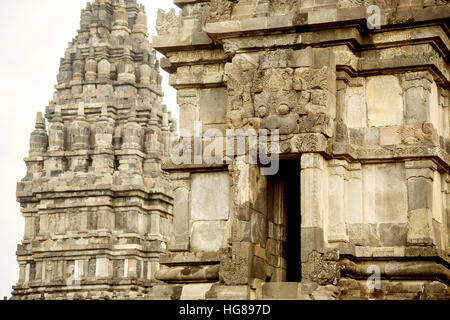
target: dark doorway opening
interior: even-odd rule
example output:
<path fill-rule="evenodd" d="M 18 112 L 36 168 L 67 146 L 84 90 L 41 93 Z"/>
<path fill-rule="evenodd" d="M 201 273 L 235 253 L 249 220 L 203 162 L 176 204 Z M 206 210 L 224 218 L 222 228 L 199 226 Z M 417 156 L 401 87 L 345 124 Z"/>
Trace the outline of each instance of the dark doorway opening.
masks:
<path fill-rule="evenodd" d="M 282 258 L 285 259 L 286 271 L 283 281 L 292 282 L 301 282 L 301 207 L 300 196 L 301 192 L 300 179 L 300 159 L 292 160 L 280 160 L 280 169 L 276 175 L 268 177 L 268 208 L 269 214 L 267 219 L 283 229 L 282 244 Z"/>
<path fill-rule="evenodd" d="M 297 160 L 285 160 L 280 163 L 281 174 L 285 182 L 285 191 L 287 214 L 286 237 L 287 235 L 286 250 L 287 264 L 286 277 L 288 282 L 301 282 L 301 206 L 300 197 L 301 193 L 300 178 L 300 160 L 296 159 Z"/>

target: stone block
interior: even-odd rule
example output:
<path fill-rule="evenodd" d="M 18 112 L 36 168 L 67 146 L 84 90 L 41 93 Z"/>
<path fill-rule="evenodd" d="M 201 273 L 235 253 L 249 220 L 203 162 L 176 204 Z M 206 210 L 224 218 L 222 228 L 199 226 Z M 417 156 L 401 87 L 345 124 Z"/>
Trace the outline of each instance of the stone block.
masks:
<path fill-rule="evenodd" d="M 334 72 L 336 68 L 335 56 L 334 52 L 331 49 L 327 48 L 314 48 L 313 51 L 314 58 L 313 65 L 314 68 L 321 68 L 325 66 L 330 68 Z"/>
<path fill-rule="evenodd" d="M 250 167 L 249 174 L 249 183 L 251 187 L 249 190 L 249 199 L 252 209 L 262 214 L 266 214 L 267 210 L 266 205 L 267 207 L 267 176 L 261 175 L 261 170 L 259 166 L 255 165 Z"/>
<path fill-rule="evenodd" d="M 189 239 L 189 191 L 185 188 L 182 187 L 175 190 L 174 196 L 173 219 L 174 244 L 181 245 L 188 245 Z"/>
<path fill-rule="evenodd" d="M 301 268 L 302 276 L 302 282 L 312 281 L 320 285 L 326 285 L 335 283 L 339 277 L 340 268 L 337 261 L 326 260 L 326 255 L 315 250 L 310 252 L 306 261 L 302 261 L 302 270 Z"/>
<path fill-rule="evenodd" d="M 234 241 L 251 241 L 251 226 L 250 222 L 238 220 L 239 219 L 235 219 L 233 220 L 232 229 L 232 236 Z"/>
<path fill-rule="evenodd" d="M 264 245 L 264 242 L 266 238 L 266 222 L 264 218 L 265 218 L 262 214 L 255 212 L 253 212 L 251 216 L 250 225 L 251 223 L 251 241 L 256 244 L 259 244 Z"/>
<path fill-rule="evenodd" d="M 329 184 L 328 188 L 329 196 L 329 207 L 333 208 L 335 214 L 329 216 L 328 229 L 328 241 L 344 241 L 348 239 L 346 234 L 345 201 L 345 180 L 344 182 L 345 168 L 342 166 L 331 167 L 329 162 L 329 169 L 331 174 L 328 179 Z"/>
<path fill-rule="evenodd" d="M 200 251 L 216 251 L 220 249 L 224 244 L 226 228 L 226 222 L 222 221 L 197 221 L 193 223 L 191 231 L 191 237 L 190 244 L 191 250 L 195 252 Z"/>
<path fill-rule="evenodd" d="M 182 291 L 181 293 L 180 300 L 205 300 L 207 292 L 211 289 L 212 285 L 211 283 L 207 284 L 191 284 L 183 285 Z"/>
<path fill-rule="evenodd" d="M 380 142 L 380 128 L 376 127 L 370 127 L 365 130 L 364 135 L 363 144 L 366 145 L 378 145 Z"/>
<path fill-rule="evenodd" d="M 437 222 L 442 224 L 444 220 L 443 219 L 443 213 L 444 215 L 442 197 L 443 199 L 442 190 L 442 180 L 441 175 L 438 171 L 434 171 L 433 174 L 433 202 L 432 206 L 433 212 L 432 218 Z"/>
<path fill-rule="evenodd" d="M 359 145 L 363 145 L 364 141 L 364 133 L 366 132 L 362 129 L 355 129 L 351 128 L 349 129 L 349 133 L 350 143 L 352 144 Z"/>
<path fill-rule="evenodd" d="M 245 285 L 249 283 L 251 261 L 254 254 L 253 249 L 254 251 L 253 245 L 249 242 L 233 242 L 232 247 L 223 248 L 219 251 L 220 255 L 220 279 L 227 285 Z"/>
<path fill-rule="evenodd" d="M 362 165 L 363 180 L 364 208 L 364 222 L 379 222 L 383 223 L 406 222 L 408 206 L 407 207 L 408 196 L 405 178 L 405 171 L 402 163 L 385 163 L 387 164 Z"/>
<path fill-rule="evenodd" d="M 276 28 L 292 27 L 294 23 L 296 18 L 298 18 L 298 15 L 294 16 L 293 14 L 284 14 L 284 15 L 268 17 L 267 20 L 267 28 L 275 29 Z"/>
<path fill-rule="evenodd" d="M 213 264 L 219 262 L 219 256 L 217 252 L 179 252 L 175 253 L 169 253 L 166 255 L 162 255 L 160 259 L 161 264 L 169 265 L 173 264 L 174 265 L 179 265 L 192 263 L 203 264 Z"/>
<path fill-rule="evenodd" d="M 162 300 L 180 300 L 181 293 L 183 288 L 183 286 L 168 285 L 164 284 L 165 285 L 156 285 L 150 288 L 149 290 L 149 294 L 148 295 L 149 299 Z"/>
<path fill-rule="evenodd" d="M 408 190 L 408 210 L 412 211 L 419 209 L 432 209 L 433 191 L 433 183 L 430 179 L 425 179 L 422 177 L 414 177 L 409 179 L 408 180 L 407 184 Z"/>
<path fill-rule="evenodd" d="M 256 256 L 253 256 L 252 262 L 251 273 L 250 275 L 252 279 L 253 278 L 263 280 L 265 279 L 265 260 Z"/>
<path fill-rule="evenodd" d="M 323 252 L 325 246 L 323 229 L 315 227 L 311 228 L 307 228 L 301 227 L 301 261 L 303 262 L 307 261 L 310 253 L 314 250 L 319 252 Z"/>
<path fill-rule="evenodd" d="M 226 114 L 228 97 L 225 88 L 210 88 L 208 89 L 203 89 L 199 91 L 199 103 L 200 111 L 199 116 L 201 121 L 205 124 L 221 124 L 226 123 Z"/>
<path fill-rule="evenodd" d="M 422 87 L 412 87 L 407 90 L 405 95 L 406 107 L 406 120 L 407 124 L 421 123 L 424 122 L 430 122 L 430 116 L 429 91 Z"/>
<path fill-rule="evenodd" d="M 314 60 L 314 55 L 313 50 L 310 46 L 308 48 L 301 50 L 292 51 L 290 55 L 288 57 L 288 66 L 292 68 L 305 67 L 309 67 L 313 66 Z"/>
<path fill-rule="evenodd" d="M 443 236 L 442 223 L 439 222 L 434 219 L 432 219 L 432 225 L 434 238 L 434 242 L 438 248 L 442 248 L 443 246 Z"/>
<path fill-rule="evenodd" d="M 336 286 L 330 285 L 326 285 L 328 286 L 320 286 L 310 294 L 314 301 L 315 300 L 335 300 L 339 294 L 339 290 Z"/>
<path fill-rule="evenodd" d="M 260 247 L 259 245 L 255 245 L 254 248 L 254 252 L 255 256 L 260 258 L 264 260 L 266 259 L 266 252 L 265 248 Z"/>
<path fill-rule="evenodd" d="M 112 265 L 109 260 L 110 259 L 104 258 L 100 258 L 96 259 L 96 266 L 95 277 L 98 278 L 106 278 L 110 276 L 112 272 Z"/>
<path fill-rule="evenodd" d="M 431 209 L 417 209 L 409 212 L 408 215 L 407 243 L 411 245 L 432 245 L 433 241 L 434 235 L 431 218 Z"/>
<path fill-rule="evenodd" d="M 377 165 L 375 204 L 376 211 L 375 212 L 375 221 L 380 222 L 406 222 L 407 210 L 407 189 L 405 181 L 405 171 L 402 163 L 397 163 L 393 164 L 383 164 Z"/>
<path fill-rule="evenodd" d="M 349 128 L 363 128 L 367 127 L 366 106 L 365 95 L 365 91 L 363 86 L 348 86 L 345 95 L 345 106 L 346 104 L 345 113 L 346 123 Z"/>
<path fill-rule="evenodd" d="M 191 219 L 195 221 L 202 220 L 227 220 L 229 215 L 230 189 L 230 180 L 228 172 L 217 172 L 215 173 L 200 173 L 192 175 L 191 198 Z"/>
<path fill-rule="evenodd" d="M 394 248 L 392 247 L 385 247 L 381 248 L 373 248 L 373 251 L 372 256 L 375 257 L 394 257 Z"/>
<path fill-rule="evenodd" d="M 262 17 L 258 17 L 256 18 L 245 19 L 241 20 L 241 22 L 240 27 L 242 31 L 258 30 L 265 29 L 267 25 L 267 18 Z"/>
<path fill-rule="evenodd" d="M 188 132 L 190 136 L 193 136 L 195 132 L 194 131 L 194 123 L 199 120 L 199 109 L 197 105 L 190 103 L 186 103 L 184 104 L 180 104 L 180 129 L 186 130 L 187 134 Z"/>
<path fill-rule="evenodd" d="M 262 284 L 262 300 L 299 300 L 301 293 L 301 289 L 300 283 L 294 282 L 271 282 Z"/>
<path fill-rule="evenodd" d="M 380 132 L 380 137 L 379 141 L 380 145 L 393 145 L 400 144 L 402 143 L 401 136 L 401 131 L 400 126 L 389 126 L 387 127 L 381 127 L 379 128 Z"/>
<path fill-rule="evenodd" d="M 378 232 L 378 228 L 377 224 L 369 223 L 355 223 L 347 225 L 347 230 L 350 242 L 356 245 L 369 246 L 380 246 L 380 238 Z"/>
<path fill-rule="evenodd" d="M 426 283 L 423 288 L 423 294 L 425 299 L 435 300 L 438 299 L 443 300 L 447 300 L 447 302 L 450 298 L 450 291 L 449 286 L 441 282 L 435 281 L 427 283 Z"/>
<path fill-rule="evenodd" d="M 308 23 L 311 24 L 317 24 L 333 22 L 337 20 L 337 12 L 338 12 L 336 8 L 322 8 L 319 10 L 313 10 L 309 12 L 308 19 Z"/>
<path fill-rule="evenodd" d="M 212 44 L 213 41 L 212 40 L 208 35 L 206 32 L 196 32 L 194 31 L 191 38 L 192 44 L 193 45 L 201 46 L 208 45 Z"/>
<path fill-rule="evenodd" d="M 407 224 L 405 223 L 400 224 L 394 223 L 381 223 L 378 227 L 378 232 L 380 236 L 380 244 L 383 246 L 406 246 L 407 230 Z"/>
<path fill-rule="evenodd" d="M 250 297 L 250 288 L 247 286 L 219 286 L 215 285 L 212 289 L 210 294 L 207 295 L 206 299 L 227 300 L 248 300 Z"/>
<path fill-rule="evenodd" d="M 366 100 L 367 106 L 368 126 L 384 126 L 401 125 L 403 122 L 403 90 L 396 76 L 384 75 L 382 76 L 376 76 L 367 78 L 366 87 Z"/>

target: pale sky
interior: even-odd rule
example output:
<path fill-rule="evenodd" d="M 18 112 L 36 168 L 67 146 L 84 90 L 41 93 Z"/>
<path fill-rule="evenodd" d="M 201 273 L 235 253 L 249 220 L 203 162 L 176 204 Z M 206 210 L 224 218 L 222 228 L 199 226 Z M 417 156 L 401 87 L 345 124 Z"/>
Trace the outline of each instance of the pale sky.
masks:
<path fill-rule="evenodd" d="M 0 120 L 0 277 L 0 299 L 11 294 L 13 284 L 17 282 L 19 275 L 19 270 L 15 254 L 18 243 L 22 240 L 24 229 L 24 220 L 20 212 L 20 207 L 15 198 L 16 183 L 26 175 L 26 167 L 22 159 L 27 156 L 29 149 L 29 135 L 34 129 L 36 112 L 45 111 L 45 107 L 52 98 L 60 61 L 71 39 L 75 37 L 79 27 L 81 10 L 85 7 L 88 0 L 2 0 L 0 6 L 0 100 L 1 115 Z M 145 5 L 150 34 L 154 36 L 157 9 L 161 8 L 167 11 L 171 8 L 177 8 L 171 0 L 138 0 L 138 2 Z M 168 86 L 168 75 L 162 71 L 164 79 L 163 88 L 165 95 L 164 102 L 175 117 L 179 115 L 175 91 Z"/>

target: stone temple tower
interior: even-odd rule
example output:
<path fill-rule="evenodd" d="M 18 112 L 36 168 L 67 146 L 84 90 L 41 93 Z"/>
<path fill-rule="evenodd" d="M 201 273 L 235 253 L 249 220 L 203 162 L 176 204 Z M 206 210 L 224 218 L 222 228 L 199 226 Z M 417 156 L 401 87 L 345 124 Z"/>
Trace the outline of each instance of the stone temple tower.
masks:
<path fill-rule="evenodd" d="M 157 263 L 160 253 L 165 250 L 170 232 L 172 203 L 170 181 L 161 169 L 161 159 L 168 150 L 169 137 L 175 125 L 162 102 L 161 81 L 156 54 L 148 40 L 147 19 L 144 7 L 131 0 L 123 1 L 95 0 L 82 11 L 80 29 L 62 58 L 54 96 L 43 114 L 38 112 L 35 131 L 31 132 L 29 156 L 25 159 L 28 174 L 17 185 L 17 195 L 26 224 L 24 238 L 17 251 L 20 273 L 20 279 L 13 289 L 13 299 L 34 299 L 119 298 L 141 295 L 146 282 L 150 281 L 157 269 Z"/>

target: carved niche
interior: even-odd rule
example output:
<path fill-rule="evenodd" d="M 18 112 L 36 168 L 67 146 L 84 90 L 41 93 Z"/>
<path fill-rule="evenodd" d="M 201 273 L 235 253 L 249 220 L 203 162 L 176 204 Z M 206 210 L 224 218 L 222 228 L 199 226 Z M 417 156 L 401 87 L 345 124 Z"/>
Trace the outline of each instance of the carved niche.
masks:
<path fill-rule="evenodd" d="M 278 128 L 280 135 L 286 135 L 302 133 L 322 133 L 329 138 L 332 134 L 332 111 L 335 107 L 333 87 L 332 83 L 334 71 L 330 66 L 305 66 L 305 63 L 298 63 L 298 57 L 306 55 L 302 50 L 281 49 L 258 55 L 240 54 L 235 56 L 230 64 L 226 64 L 225 71 L 228 94 L 228 101 L 227 120 L 230 128 L 246 128 L 274 130 Z"/>

